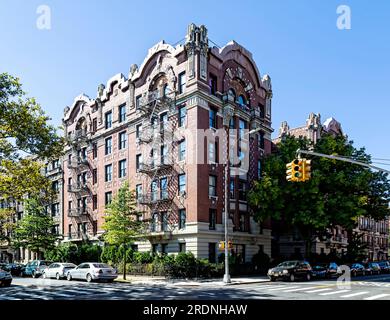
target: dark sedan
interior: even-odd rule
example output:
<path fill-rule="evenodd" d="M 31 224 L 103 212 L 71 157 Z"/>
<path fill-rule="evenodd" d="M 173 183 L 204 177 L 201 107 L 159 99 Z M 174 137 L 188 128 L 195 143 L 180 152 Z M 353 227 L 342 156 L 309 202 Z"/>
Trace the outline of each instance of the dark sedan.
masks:
<path fill-rule="evenodd" d="M 273 268 L 269 269 L 268 276 L 271 281 L 275 281 L 279 279 L 285 280 L 293 282 L 297 279 L 304 279 L 308 281 L 311 280 L 312 273 L 312 269 L 309 263 L 305 261 L 294 260 L 292 261 L 287 261 L 280 264 Z"/>
<path fill-rule="evenodd" d="M 381 273 L 390 273 L 390 265 L 388 261 L 379 261 L 377 262 L 379 266 L 381 269 Z"/>
<path fill-rule="evenodd" d="M 372 262 L 368 262 L 363 264 L 365 268 L 366 274 L 370 274 L 371 275 L 375 274 L 379 274 L 381 273 L 381 269 L 378 263 Z"/>
<path fill-rule="evenodd" d="M 340 276 L 341 272 L 337 264 L 333 262 L 329 263 L 323 263 L 313 266 L 312 275 L 317 278 L 330 278 Z"/>
<path fill-rule="evenodd" d="M 6 271 L 10 272 L 12 276 L 21 276 L 23 271 L 24 266 L 22 264 L 10 263 L 3 268 Z"/>
<path fill-rule="evenodd" d="M 366 270 L 364 266 L 362 264 L 358 263 L 355 263 L 350 266 L 350 272 L 352 277 L 355 277 L 359 275 L 365 276 L 366 274 Z"/>

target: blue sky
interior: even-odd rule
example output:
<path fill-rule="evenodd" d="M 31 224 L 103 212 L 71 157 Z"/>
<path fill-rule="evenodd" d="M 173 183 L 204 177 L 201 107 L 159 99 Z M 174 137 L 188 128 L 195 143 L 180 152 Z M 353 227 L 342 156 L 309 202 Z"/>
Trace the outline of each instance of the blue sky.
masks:
<path fill-rule="evenodd" d="M 390 159 L 389 136 L 390 102 L 390 1 L 325 0 L 225 1 L 134 1 L 112 0 L 108 1 L 90 0 L 77 1 L 47 0 L 0 0 L 0 72 L 5 71 L 18 76 L 31 96 L 35 96 L 56 124 L 60 124 L 64 107 L 71 104 L 75 96 L 83 92 L 94 98 L 96 94 L 98 83 L 104 83 L 115 74 L 121 72 L 127 75 L 130 65 L 134 63 L 141 64 L 149 48 L 162 39 L 172 44 L 184 38 L 188 23 L 205 24 L 209 31 L 209 38 L 221 46 L 233 39 L 252 52 L 261 74 L 269 73 L 273 81 L 273 125 L 276 134 L 282 120 L 287 120 L 292 127 L 302 125 L 311 111 L 321 113 L 323 121 L 328 117 L 333 116 L 342 123 L 343 129 L 358 146 L 365 146 L 374 157 Z M 336 26 L 336 8 L 342 4 L 349 5 L 352 11 L 351 30 L 339 30 Z M 36 26 L 38 5 L 47 4 L 51 10 L 51 30 L 39 30 Z"/>

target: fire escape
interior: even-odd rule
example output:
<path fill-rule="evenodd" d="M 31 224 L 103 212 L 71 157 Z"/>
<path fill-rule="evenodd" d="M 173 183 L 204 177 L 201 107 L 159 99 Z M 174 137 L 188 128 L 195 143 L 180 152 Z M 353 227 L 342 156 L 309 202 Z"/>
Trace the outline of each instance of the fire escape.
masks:
<path fill-rule="evenodd" d="M 165 94 L 160 94 L 159 90 L 149 92 L 143 96 L 139 109 L 142 114 L 142 129 L 137 140 L 142 147 L 142 161 L 139 163 L 138 172 L 143 175 L 145 179 L 143 194 L 139 196 L 138 203 L 148 208 L 149 215 L 143 219 L 148 222 L 148 230 L 151 237 L 159 236 L 171 239 L 172 233 L 178 226 L 179 219 L 178 214 L 180 209 L 185 208 L 184 203 L 186 195 L 185 192 L 179 192 L 178 181 L 178 176 L 184 173 L 184 162 L 178 162 L 178 144 L 182 140 L 177 133 L 178 113 L 175 100 L 175 93 Z"/>
<path fill-rule="evenodd" d="M 91 209 L 87 204 L 92 202 L 92 192 L 88 180 L 91 175 L 91 167 L 87 156 L 87 152 L 90 147 L 90 135 L 86 129 L 76 129 L 75 132 L 68 136 L 71 147 L 71 153 L 69 157 L 67 166 L 69 170 L 69 176 L 71 179 L 72 183 L 68 183 L 67 191 L 71 194 L 72 203 L 72 207 L 67 210 L 68 217 L 72 219 L 77 225 L 78 230 L 69 234 L 69 239 L 78 240 L 88 240 L 88 234 L 94 234 L 96 222 Z"/>

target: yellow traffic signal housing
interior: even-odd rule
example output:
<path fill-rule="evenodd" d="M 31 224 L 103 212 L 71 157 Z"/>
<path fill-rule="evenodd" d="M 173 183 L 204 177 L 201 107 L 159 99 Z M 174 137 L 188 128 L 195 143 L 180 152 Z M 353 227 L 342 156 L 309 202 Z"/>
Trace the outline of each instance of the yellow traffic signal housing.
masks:
<path fill-rule="evenodd" d="M 225 248 L 225 241 L 220 241 L 219 244 L 219 250 L 224 250 Z"/>
<path fill-rule="evenodd" d="M 311 160 L 306 160 L 305 158 L 303 166 L 303 181 L 307 181 L 310 180 L 311 176 Z"/>
<path fill-rule="evenodd" d="M 304 170 L 303 165 L 304 167 L 304 160 L 306 159 L 295 159 L 292 163 L 292 172 L 293 180 L 291 181 L 296 181 L 298 182 L 303 181 Z"/>
<path fill-rule="evenodd" d="M 295 181 L 292 174 L 292 168 L 293 164 L 292 162 L 287 164 L 286 165 L 286 177 L 287 181 Z"/>

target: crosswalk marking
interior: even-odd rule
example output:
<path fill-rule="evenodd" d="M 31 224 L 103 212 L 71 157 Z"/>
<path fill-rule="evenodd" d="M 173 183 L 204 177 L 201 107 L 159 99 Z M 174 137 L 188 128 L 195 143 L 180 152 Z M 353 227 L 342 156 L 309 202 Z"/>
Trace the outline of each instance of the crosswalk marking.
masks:
<path fill-rule="evenodd" d="M 320 289 L 305 291 L 307 293 L 315 293 L 324 291 L 333 290 L 330 288 L 322 288 L 324 289 Z"/>
<path fill-rule="evenodd" d="M 314 289 L 319 287 L 317 286 L 313 287 L 301 288 L 303 287 L 294 289 L 289 289 L 282 292 L 291 292 L 300 291 Z"/>
<path fill-rule="evenodd" d="M 325 295 L 323 296 L 328 295 L 339 294 L 341 293 L 350 292 L 350 290 L 339 290 L 337 291 L 331 292 L 321 293 L 318 295 Z"/>
<path fill-rule="evenodd" d="M 290 286 L 284 287 L 286 286 L 281 286 L 280 288 L 276 288 L 268 289 L 268 291 L 275 291 L 287 289 L 299 288 L 296 286 Z"/>
<path fill-rule="evenodd" d="M 341 298 L 346 298 L 353 297 L 366 294 L 370 292 L 367 291 L 363 291 L 365 292 L 359 292 L 346 295 L 341 296 Z"/>
<path fill-rule="evenodd" d="M 390 294 L 381 294 L 373 296 L 365 298 L 363 299 L 365 300 L 374 300 L 382 298 L 388 296 L 390 296 Z"/>

